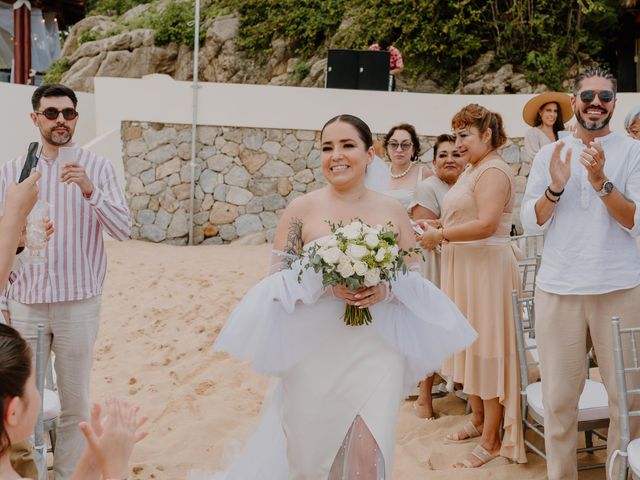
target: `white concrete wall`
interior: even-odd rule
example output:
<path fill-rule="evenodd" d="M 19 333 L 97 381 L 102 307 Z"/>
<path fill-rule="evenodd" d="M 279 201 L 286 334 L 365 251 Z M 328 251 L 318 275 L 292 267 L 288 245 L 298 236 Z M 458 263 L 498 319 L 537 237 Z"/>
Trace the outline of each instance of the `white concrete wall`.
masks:
<path fill-rule="evenodd" d="M 0 164 L 26 153 L 27 148 L 30 142 L 39 141 L 39 134 L 37 128 L 32 123 L 29 115 L 32 110 L 31 103 L 31 97 L 36 87 L 4 83 L 0 83 Z M 78 110 L 80 114 L 74 139 L 79 145 L 84 145 L 96 136 L 96 116 L 93 94 L 78 92 Z"/>
<path fill-rule="evenodd" d="M 386 132 L 394 123 L 411 122 L 421 135 L 435 135 L 450 131 L 450 118 L 465 104 L 476 102 L 502 114 L 508 137 L 523 137 L 528 127 L 521 118 L 522 107 L 533 95 L 453 95 L 362 91 L 232 84 L 202 83 L 198 91 L 199 103 L 198 124 L 269 128 L 320 129 L 329 118 L 340 113 L 352 113 L 364 119 L 375 133 Z M 118 172 L 122 172 L 121 146 L 119 132 L 121 120 L 136 120 L 170 123 L 192 123 L 192 83 L 175 81 L 165 75 L 154 75 L 143 79 L 95 78 L 95 94 L 79 94 L 79 110 L 81 114 L 76 134 L 76 142 L 83 146 L 96 137 L 102 137 L 92 145 L 109 156 Z M 29 121 L 30 97 L 34 88 L 0 83 L 0 144 L 2 148 L 1 163 L 23 152 L 30 141 L 37 140 L 37 131 Z M 618 96 L 617 107 L 611 125 L 614 130 L 622 130 L 625 115 L 634 106 L 640 103 L 640 93 L 623 93 Z"/>

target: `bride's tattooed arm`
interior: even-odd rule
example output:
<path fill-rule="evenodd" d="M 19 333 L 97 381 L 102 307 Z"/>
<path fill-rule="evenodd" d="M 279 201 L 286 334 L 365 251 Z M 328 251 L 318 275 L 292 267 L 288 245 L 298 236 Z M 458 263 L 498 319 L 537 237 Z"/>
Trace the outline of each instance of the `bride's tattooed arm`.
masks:
<path fill-rule="evenodd" d="M 302 230 L 303 223 L 302 220 L 296 217 L 292 217 L 290 222 L 287 237 L 285 248 L 285 252 L 291 254 L 296 255 L 300 255 L 303 249 Z"/>

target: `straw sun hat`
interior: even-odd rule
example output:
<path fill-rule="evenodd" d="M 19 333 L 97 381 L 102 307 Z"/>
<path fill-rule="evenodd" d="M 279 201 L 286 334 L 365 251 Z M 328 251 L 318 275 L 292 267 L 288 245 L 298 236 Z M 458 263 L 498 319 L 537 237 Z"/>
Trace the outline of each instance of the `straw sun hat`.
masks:
<path fill-rule="evenodd" d="M 523 109 L 523 118 L 525 122 L 531 126 L 534 126 L 537 114 L 540 108 L 546 104 L 551 102 L 555 102 L 559 105 L 562 115 L 563 124 L 564 123 L 571 119 L 574 114 L 571 105 L 570 97 L 568 94 L 559 92 L 544 92 L 530 99 L 525 105 Z"/>

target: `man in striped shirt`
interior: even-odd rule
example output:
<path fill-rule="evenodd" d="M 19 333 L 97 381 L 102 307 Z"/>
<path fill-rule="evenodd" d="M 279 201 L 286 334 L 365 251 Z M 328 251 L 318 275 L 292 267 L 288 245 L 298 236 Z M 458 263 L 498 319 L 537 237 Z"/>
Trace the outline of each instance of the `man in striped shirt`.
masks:
<path fill-rule="evenodd" d="M 118 240 L 128 239 L 131 228 L 131 218 L 122 190 L 118 183 L 111 162 L 79 147 L 76 159 L 63 165 L 58 160 L 58 148 L 71 145 L 78 118 L 76 94 L 64 85 L 42 85 L 33 93 L 31 119 L 40 132 L 42 149 L 37 168 L 41 174 L 39 198 L 51 204 L 50 216 L 56 230 L 46 247 L 46 262 L 42 264 L 24 262 L 13 274 L 11 284 L 0 297 L 0 305 L 6 320 L 24 336 L 35 350 L 36 324 L 44 324 L 47 337 L 45 351 L 47 358 L 51 350 L 55 353 L 55 368 L 62 409 L 58 424 L 54 463 L 55 480 L 68 480 L 85 446 L 83 436 L 78 426 L 79 421 L 89 421 L 89 384 L 94 345 L 99 325 L 100 301 L 106 269 L 106 256 L 103 241 L 103 231 Z M 0 166 L 0 198 L 4 198 L 7 187 L 18 181 L 25 160 L 24 156 Z"/>

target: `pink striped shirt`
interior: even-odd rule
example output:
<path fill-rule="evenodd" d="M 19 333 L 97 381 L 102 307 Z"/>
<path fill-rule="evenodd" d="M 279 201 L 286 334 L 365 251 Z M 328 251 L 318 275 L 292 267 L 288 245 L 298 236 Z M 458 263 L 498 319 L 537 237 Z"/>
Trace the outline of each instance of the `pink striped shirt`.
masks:
<path fill-rule="evenodd" d="M 0 297 L 0 309 L 6 310 L 8 298 L 24 304 L 49 303 L 87 299 L 101 294 L 106 271 L 106 254 L 103 241 L 103 231 L 118 240 L 127 240 L 131 231 L 131 218 L 122 190 L 117 181 L 113 167 L 108 160 L 81 148 L 79 162 L 95 187 L 89 200 L 83 196 L 79 187 L 74 184 L 66 185 L 59 180 L 60 166 L 56 158 L 49 160 L 41 156 L 37 168 L 43 174 L 39 184 L 41 200 L 47 201 L 51 206 L 51 220 L 56 230 L 46 247 L 47 262 L 43 264 L 23 263 L 20 269 L 13 273 L 13 280 Z M 26 157 L 22 156 L 0 166 L 0 198 L 4 198 L 7 185 L 18 181 Z"/>

